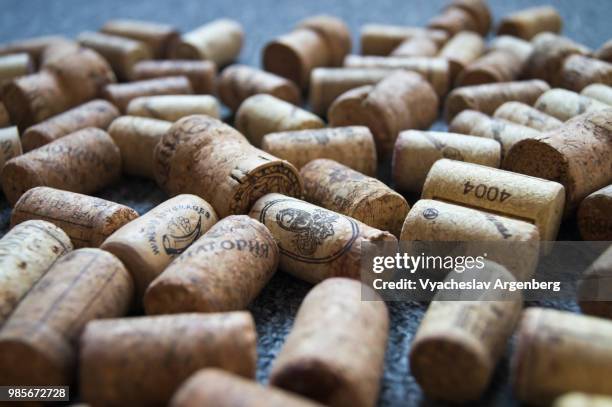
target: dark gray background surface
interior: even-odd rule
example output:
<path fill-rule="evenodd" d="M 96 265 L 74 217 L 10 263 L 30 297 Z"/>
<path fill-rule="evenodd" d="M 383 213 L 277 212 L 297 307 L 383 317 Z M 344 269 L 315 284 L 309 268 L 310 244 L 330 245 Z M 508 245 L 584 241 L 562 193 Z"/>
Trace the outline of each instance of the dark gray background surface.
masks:
<path fill-rule="evenodd" d="M 358 52 L 358 32 L 361 25 L 369 22 L 411 25 L 423 25 L 445 4 L 446 0 L 382 0 L 378 1 L 360 0 L 245 1 L 225 0 L 203 1 L 194 0 L 158 1 L 132 1 L 120 0 L 102 1 L 62 0 L 0 0 L 0 42 L 40 35 L 58 33 L 73 36 L 84 30 L 96 30 L 107 20 L 113 18 L 137 18 L 174 24 L 184 32 L 220 16 L 232 18 L 242 23 L 246 32 L 246 43 L 239 62 L 260 65 L 260 52 L 266 41 L 291 29 L 298 20 L 314 14 L 327 13 L 343 18 L 353 31 L 354 52 Z M 390 308 L 392 324 L 386 359 L 386 368 L 379 402 L 380 406 L 440 405 L 424 398 L 409 370 L 407 358 L 411 341 L 426 306 L 415 303 L 391 303 Z M 257 323 L 259 338 L 259 359 L 258 380 L 265 381 L 272 362 L 290 328 L 300 303 L 310 286 L 283 273 L 278 273 L 251 307 Z M 557 0 L 550 3 L 559 8 L 565 23 L 564 34 L 590 47 L 597 48 L 612 35 L 610 20 L 612 13 L 612 0 Z M 166 198 L 153 182 L 137 179 L 123 179 L 121 183 L 97 195 L 134 207 L 142 214 Z M 509 344 L 509 350 L 497 369 L 491 389 L 478 405 L 517 405 L 508 383 L 509 355 L 511 351 Z M 509 12 L 544 2 L 524 0 L 489 0 L 496 21 Z M 9 209 L 3 198 L 0 202 L 0 233 L 8 229 Z M 562 236 L 569 238 L 575 236 L 573 220 L 569 219 L 563 227 Z M 574 303 L 544 305 L 576 310 Z M 387 173 L 384 168 L 390 163 L 383 163 L 382 173 Z"/>

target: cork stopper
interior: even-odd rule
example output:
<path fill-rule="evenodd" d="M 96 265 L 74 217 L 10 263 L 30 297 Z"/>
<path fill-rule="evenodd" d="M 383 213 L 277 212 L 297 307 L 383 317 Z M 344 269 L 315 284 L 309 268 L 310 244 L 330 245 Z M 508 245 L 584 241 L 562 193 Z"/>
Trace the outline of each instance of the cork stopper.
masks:
<path fill-rule="evenodd" d="M 523 67 L 520 59 L 512 52 L 500 50 L 492 50 L 465 67 L 464 71 L 460 73 L 457 79 L 457 86 L 467 86 L 480 84 L 512 81 L 518 77 Z"/>
<path fill-rule="evenodd" d="M 13 127 L 0 128 L 0 168 L 4 167 L 4 164 L 11 159 L 18 156 L 22 154 L 22 146 L 18 129 L 16 126 L 12 126 Z"/>
<path fill-rule="evenodd" d="M 194 30 L 183 35 L 181 41 L 177 46 L 173 56 L 178 59 L 210 60 L 220 67 L 228 64 L 237 58 L 242 48 L 244 40 L 244 34 L 242 26 L 236 21 L 228 19 L 218 19 L 201 26 Z"/>
<path fill-rule="evenodd" d="M 483 38 L 479 35 L 473 32 L 468 31 L 464 31 L 456 34 L 443 46 L 438 54 L 438 56 L 448 60 L 450 68 L 451 79 L 452 83 L 458 75 L 472 62 L 476 60 L 484 52 L 485 46 Z"/>
<path fill-rule="evenodd" d="M 612 106 L 612 87 L 601 84 L 596 83 L 587 86 L 582 90 L 580 94 L 591 98 L 607 104 Z"/>
<path fill-rule="evenodd" d="M 431 39 L 424 36 L 419 37 L 414 37 L 406 39 L 395 48 L 389 55 L 397 57 L 435 57 L 439 49 L 437 43 Z"/>
<path fill-rule="evenodd" d="M 40 65 L 42 55 L 46 48 L 54 44 L 71 42 L 68 38 L 57 35 L 48 35 L 46 36 L 42 36 L 17 40 L 0 45 L 0 55 L 5 55 L 19 53 L 28 53 L 34 62 L 35 67 L 39 67 Z"/>
<path fill-rule="evenodd" d="M 376 55 L 387 56 L 404 41 L 411 38 L 424 37 L 431 39 L 440 47 L 448 40 L 449 36 L 447 32 L 443 30 L 416 27 L 376 24 L 366 24 L 361 27 L 360 37 L 361 47 L 361 54 L 366 55 Z"/>
<path fill-rule="evenodd" d="M 559 33 L 562 28 L 562 19 L 557 10 L 551 6 L 538 6 L 524 9 L 506 16 L 501 21 L 497 29 L 497 35 L 509 35 L 521 38 L 526 40 L 530 40 L 538 34 L 544 32 Z"/>
<path fill-rule="evenodd" d="M 590 194 L 580 203 L 578 213 L 578 225 L 582 239 L 589 241 L 593 240 L 606 241 L 612 241 L 612 184 Z"/>
<path fill-rule="evenodd" d="M 547 91 L 540 96 L 534 103 L 535 108 L 564 122 L 572 118 L 585 113 L 595 112 L 609 109 L 610 105 L 565 89 L 555 88 Z"/>
<path fill-rule="evenodd" d="M 469 13 L 474 19 L 476 23 L 478 33 L 484 36 L 486 36 L 491 27 L 492 18 L 490 10 L 486 0 L 454 0 L 446 7 L 454 7 L 462 9 Z"/>
<path fill-rule="evenodd" d="M 128 115 L 144 117 L 174 122 L 184 117 L 192 115 L 207 115 L 216 118 L 220 118 L 220 106 L 218 101 L 214 96 L 208 95 L 158 95 L 156 96 L 144 96 L 135 98 L 130 101 L 126 109 Z"/>
<path fill-rule="evenodd" d="M 599 83 L 608 85 L 612 85 L 612 63 L 607 62 L 592 58 L 587 57 L 580 55 L 571 55 L 565 59 L 561 67 L 560 75 L 561 77 L 560 82 L 562 87 L 578 92 L 590 84 Z"/>
<path fill-rule="evenodd" d="M 129 103 L 134 99 L 138 97 L 161 95 L 175 95 L 192 94 L 193 90 L 188 79 L 184 76 L 174 76 L 116 84 L 109 85 L 104 88 L 103 97 L 115 105 L 121 112 L 125 112 Z"/>
<path fill-rule="evenodd" d="M 146 44 L 152 54 L 153 58 L 159 59 L 170 58 L 180 38 L 178 30 L 174 27 L 170 25 L 130 19 L 115 19 L 106 22 L 99 30 L 104 33 L 136 40 Z"/>
<path fill-rule="evenodd" d="M 556 129 L 563 124 L 560 120 L 528 105 L 520 102 L 515 102 L 511 101 L 505 103 L 495 110 L 494 116 L 495 118 L 509 121 L 520 125 L 529 127 L 539 131 L 548 131 Z"/>
<path fill-rule="evenodd" d="M 25 53 L 18 53 L 16 54 L 0 55 L 0 85 L 1 85 L 15 78 L 29 74 L 33 72 L 33 63 L 29 54 Z"/>
<path fill-rule="evenodd" d="M 478 32 L 479 24 L 475 17 L 463 8 L 455 7 L 452 4 L 443 10 L 437 15 L 428 21 L 427 27 L 429 28 L 443 30 L 452 36 L 462 31 L 471 31 Z"/>
<path fill-rule="evenodd" d="M 215 93 L 215 79 L 217 72 L 216 66 L 212 61 L 180 60 L 148 60 L 138 62 L 133 66 L 132 75 L 132 79 L 136 81 L 174 76 L 185 76 L 189 81 L 195 94 L 211 94 Z"/>
<path fill-rule="evenodd" d="M 595 57 L 601 60 L 609 62 L 612 62 L 612 40 L 608 40 L 594 53 Z"/>
<path fill-rule="evenodd" d="M 307 28 L 316 32 L 324 39 L 328 52 L 328 61 L 325 66 L 341 66 L 346 55 L 350 53 L 352 45 L 351 36 L 349 29 L 345 22 L 338 18 L 328 15 L 317 15 L 305 19 L 298 23 L 297 28 Z"/>
<path fill-rule="evenodd" d="M 492 39 L 488 46 L 488 50 L 502 50 L 514 53 L 514 54 L 520 61 L 522 67 L 524 67 L 533 50 L 533 45 L 528 41 L 515 37 L 507 35 L 501 35 Z"/>

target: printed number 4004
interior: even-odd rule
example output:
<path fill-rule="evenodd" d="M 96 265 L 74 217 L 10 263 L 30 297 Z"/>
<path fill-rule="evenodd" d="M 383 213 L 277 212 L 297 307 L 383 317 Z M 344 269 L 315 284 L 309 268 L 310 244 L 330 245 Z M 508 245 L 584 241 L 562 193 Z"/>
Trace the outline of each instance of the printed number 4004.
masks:
<path fill-rule="evenodd" d="M 463 194 L 466 195 L 472 192 L 476 198 L 489 200 L 490 201 L 498 201 L 502 203 L 512 196 L 504 189 L 500 191 L 499 187 L 492 186 L 488 186 L 484 184 L 473 185 L 470 181 L 466 181 L 464 184 Z"/>

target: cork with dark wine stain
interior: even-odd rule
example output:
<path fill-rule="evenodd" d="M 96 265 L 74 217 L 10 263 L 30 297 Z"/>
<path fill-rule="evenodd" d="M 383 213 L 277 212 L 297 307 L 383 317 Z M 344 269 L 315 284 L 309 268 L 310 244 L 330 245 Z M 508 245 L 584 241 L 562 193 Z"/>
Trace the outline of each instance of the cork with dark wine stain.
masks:
<path fill-rule="evenodd" d="M 193 90 L 189 81 L 185 76 L 172 76 L 145 80 L 109 85 L 104 88 L 103 97 L 112 103 L 122 112 L 126 112 L 129 103 L 134 99 L 138 97 L 161 95 L 174 95 L 193 94 Z"/>
<path fill-rule="evenodd" d="M 451 84 L 455 80 L 460 73 L 472 62 L 478 59 L 483 53 L 485 49 L 485 43 L 483 38 L 474 32 L 468 31 L 464 31 L 456 34 L 443 46 L 438 54 L 438 56 L 448 60 L 450 66 L 451 80 Z"/>
<path fill-rule="evenodd" d="M 136 63 L 133 68 L 132 75 L 132 80 L 138 81 L 141 80 L 173 76 L 184 76 L 188 78 L 193 89 L 196 94 L 214 94 L 216 89 L 215 80 L 217 72 L 217 68 L 214 62 L 203 60 L 199 61 L 193 60 L 149 60 Z"/>
<path fill-rule="evenodd" d="M 170 58 L 180 38 L 179 31 L 174 27 L 170 25 L 138 20 L 126 19 L 115 19 L 106 22 L 99 30 L 104 33 L 140 41 L 145 44 L 150 50 L 153 57 L 157 59 Z"/>
<path fill-rule="evenodd" d="M 516 124 L 529 127 L 539 131 L 548 131 L 556 129 L 561 126 L 563 122 L 554 117 L 524 103 L 511 101 L 505 103 L 495 110 L 493 117 L 497 119 L 501 119 L 509 121 Z"/>
<path fill-rule="evenodd" d="M 270 384 L 309 398 L 328 406 L 336 407 L 343 406 L 370 407 L 376 404 L 383 371 L 384 359 L 389 327 L 389 319 L 386 305 L 377 294 L 360 282 L 344 278 L 331 278 L 317 285 L 306 295 L 299 309 L 291 331 L 273 365 L 270 377 Z M 367 290 L 373 301 L 362 301 L 362 290 Z"/>
<path fill-rule="evenodd" d="M 612 185 L 608 185 L 590 194 L 581 202 L 577 213 L 578 217 L 578 225 L 582 239 L 589 241 L 612 241 Z"/>
<path fill-rule="evenodd" d="M 582 274 L 578 283 L 577 299 L 580 306 L 581 311 L 585 314 L 607 319 L 612 321 L 612 246 L 609 246 Z M 610 218 L 607 219 L 609 225 Z"/>
<path fill-rule="evenodd" d="M 0 334 L 0 367 L 3 373 L 0 377 L 0 385 L 26 385 L 65 386 L 74 384 L 77 365 L 79 336 L 87 323 L 93 319 L 118 317 L 126 314 L 131 304 L 133 287 L 130 275 L 118 259 L 110 253 L 97 249 L 80 249 L 69 253 L 59 259 L 34 286 L 21 301 L 4 325 Z"/>
<path fill-rule="evenodd" d="M 257 335 L 253 318 L 249 312 L 229 312 L 208 314 L 196 313 L 97 320 L 87 324 L 80 339 L 79 376 L 81 395 L 84 401 L 109 406 L 140 405 L 166 405 L 184 380 L 202 368 L 216 367 L 243 377 L 254 379 L 256 368 L 256 349 Z"/>
<path fill-rule="evenodd" d="M 562 65 L 560 75 L 561 76 L 560 83 L 562 87 L 579 92 L 588 85 L 597 83 L 612 86 L 612 63 L 607 62 L 592 58 L 580 55 L 571 55 L 565 59 Z"/>

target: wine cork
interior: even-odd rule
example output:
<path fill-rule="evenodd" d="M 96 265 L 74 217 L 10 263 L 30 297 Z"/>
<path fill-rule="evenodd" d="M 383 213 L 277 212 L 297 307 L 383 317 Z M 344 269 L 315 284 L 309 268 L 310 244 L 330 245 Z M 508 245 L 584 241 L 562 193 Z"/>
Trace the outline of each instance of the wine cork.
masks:
<path fill-rule="evenodd" d="M 375 176 L 377 168 L 377 162 L 376 149 L 373 136 L 369 129 L 363 126 L 341 127 L 273 133 L 268 134 L 263 138 L 262 145 L 263 150 L 273 155 L 286 160 L 293 164 L 296 168 L 300 169 L 309 162 L 315 159 L 322 158 L 332 159 L 357 171 L 370 176 Z"/>
<path fill-rule="evenodd" d="M 18 156 L 22 154 L 22 148 L 21 141 L 19 136 L 19 132 L 16 126 L 11 127 L 0 128 L 0 168 L 4 167 L 4 164 L 11 159 Z"/>
<path fill-rule="evenodd" d="M 155 149 L 155 176 L 159 185 L 171 195 L 182 193 L 192 193 L 201 197 L 211 204 L 220 218 L 233 214 L 243 214 L 248 212 L 254 202 L 262 196 L 270 192 L 277 192 L 292 196 L 302 196 L 302 183 L 297 169 L 288 162 L 277 158 L 252 146 L 238 131 L 216 119 L 205 116 L 191 116 L 177 121 L 162 138 Z"/>
<path fill-rule="evenodd" d="M 318 159 L 312 161 L 302 168 L 300 173 L 304 181 L 305 199 L 314 204 L 353 218 L 379 230 L 387 231 L 398 237 L 400 233 L 403 221 L 409 209 L 406 199 L 377 179 L 366 176 L 344 165 L 329 159 Z"/>
<path fill-rule="evenodd" d="M 217 71 L 216 65 L 210 61 L 180 60 L 148 60 L 136 63 L 133 68 L 132 79 L 137 80 L 153 79 L 171 76 L 185 76 L 189 81 L 193 90 L 197 94 L 211 94 L 215 93 L 215 79 Z"/>
<path fill-rule="evenodd" d="M 538 34 L 544 32 L 560 33 L 562 26 L 562 19 L 557 10 L 551 6 L 538 6 L 524 9 L 506 16 L 501 21 L 497 29 L 497 35 L 510 35 L 521 38 L 526 40 L 530 40 Z"/>
<path fill-rule="evenodd" d="M 565 89 L 555 88 L 547 91 L 540 96 L 534 104 L 535 108 L 564 122 L 576 116 L 586 113 L 595 112 L 608 109 L 611 107 L 604 103 Z"/>
<path fill-rule="evenodd" d="M 95 127 L 105 130 L 115 118 L 119 116 L 118 110 L 110 103 L 104 100 L 95 100 L 81 105 L 48 119 L 28 128 L 23 135 L 23 147 L 26 152 L 42 146 L 70 134 L 88 127 Z"/>
<path fill-rule="evenodd" d="M 345 56 L 351 51 L 351 39 L 349 29 L 343 21 L 335 17 L 323 15 L 319 15 L 302 20 L 293 31 L 275 39 L 267 44 L 264 49 L 262 58 L 264 69 L 275 74 L 288 79 L 296 84 L 302 89 L 307 88 L 312 70 L 317 67 L 332 66 L 340 66 Z"/>
<path fill-rule="evenodd" d="M 479 34 L 486 36 L 491 27 L 492 17 L 491 12 L 487 3 L 486 0 L 454 0 L 446 7 L 454 7 L 462 9 L 469 13 L 475 20 L 477 28 Z"/>
<path fill-rule="evenodd" d="M 373 85 L 393 73 L 393 71 L 386 69 L 358 68 L 317 68 L 312 71 L 309 90 L 309 104 L 313 112 L 320 116 L 325 116 L 329 108 L 335 99 L 342 94 L 352 89 L 366 85 Z"/>
<path fill-rule="evenodd" d="M 118 317 L 125 314 L 129 309 L 133 289 L 131 277 L 119 260 L 109 253 L 98 249 L 80 249 L 69 253 L 58 259 L 26 295 L 6 322 L 0 332 L 0 366 L 3 373 L 0 379 L 0 385 L 25 385 L 66 386 L 74 383 L 74 374 L 77 363 L 77 347 L 78 339 L 85 325 L 93 319 Z"/>
<path fill-rule="evenodd" d="M 612 62 L 612 39 L 604 43 L 595 53 L 595 57 L 604 61 L 611 62 Z"/>
<path fill-rule="evenodd" d="M 11 122 L 9 116 L 9 114 L 4 105 L 0 100 L 0 128 L 6 127 L 10 126 Z"/>
<path fill-rule="evenodd" d="M 612 241 L 612 184 L 605 187 L 588 195 L 580 204 L 578 212 L 578 224 L 581 236 L 583 240 L 589 240 Z"/>
<path fill-rule="evenodd" d="M 383 370 L 385 351 L 389 327 L 388 312 L 384 302 L 370 289 L 358 281 L 342 278 L 331 278 L 317 285 L 307 294 L 299 308 L 293 327 L 273 365 L 270 377 L 270 384 L 302 395 L 329 406 L 373 406 L 376 402 Z M 379 300 L 362 301 L 362 290 L 367 290 Z"/>
<path fill-rule="evenodd" d="M 82 46 L 93 49 L 101 55 L 108 61 L 119 80 L 129 80 L 132 76 L 133 66 L 140 61 L 152 58 L 151 50 L 143 43 L 139 41 L 119 36 L 87 31 L 82 33 L 77 36 L 77 40 Z"/>
<path fill-rule="evenodd" d="M 152 96 L 138 97 L 130 101 L 126 109 L 127 115 L 153 118 L 173 122 L 190 115 L 207 115 L 216 118 L 220 118 L 220 108 L 219 103 L 215 97 L 210 95 L 160 95 Z"/>
<path fill-rule="evenodd" d="M 393 25 L 373 24 L 367 24 L 362 26 L 360 34 L 361 52 L 364 55 L 376 55 L 387 56 L 404 41 L 411 38 L 424 37 L 431 39 L 440 47 L 447 41 L 449 36 L 445 31 L 418 27 L 397 26 Z"/>
<path fill-rule="evenodd" d="M 562 65 L 560 73 L 561 78 L 560 82 L 562 87 L 578 92 L 590 84 L 599 83 L 607 85 L 612 85 L 612 63 L 607 62 L 592 58 L 587 57 L 580 55 L 571 55 L 566 58 Z"/>
<path fill-rule="evenodd" d="M 254 377 L 256 366 L 256 333 L 253 317 L 247 312 L 207 314 L 189 314 L 98 320 L 86 325 L 80 341 L 80 378 L 82 399 L 98 404 L 112 406 L 135 405 L 166 405 L 179 385 L 192 374 L 205 367 L 216 367 L 250 378 Z"/>
<path fill-rule="evenodd" d="M 260 198 L 253 206 L 249 215 L 263 223 L 272 232 L 281 253 L 279 265 L 280 269 L 310 283 L 316 283 L 331 277 L 346 277 L 359 279 L 361 247 L 363 243 L 386 241 L 395 242 L 396 238 L 389 233 L 368 226 L 357 220 L 298 199 L 275 193 L 271 193 Z"/>
<path fill-rule="evenodd" d="M 431 39 L 424 36 L 414 37 L 406 39 L 395 48 L 389 55 L 397 57 L 434 57 L 438 52 L 438 46 L 436 42 Z"/>
<path fill-rule="evenodd" d="M 20 53 L 25 53 L 29 54 L 36 67 L 40 67 L 41 57 L 45 49 L 51 45 L 70 41 L 65 37 L 57 35 L 48 35 L 46 36 L 42 36 L 25 39 L 16 40 L 8 43 L 0 44 L 0 55 L 4 55 Z"/>
<path fill-rule="evenodd" d="M 43 50 L 39 58 L 39 66 L 42 67 L 52 64 L 56 63 L 63 58 L 69 57 L 83 48 L 78 42 L 71 40 L 66 39 L 52 43 Z"/>
<path fill-rule="evenodd" d="M 512 81 L 518 77 L 523 67 L 519 58 L 512 52 L 500 50 L 494 50 L 487 53 L 471 63 L 460 73 L 457 79 L 457 86 L 467 86 L 480 84 Z"/>
<path fill-rule="evenodd" d="M 474 17 L 468 12 L 462 8 L 454 7 L 451 5 L 442 10 L 441 13 L 429 20 L 427 27 L 433 29 L 445 30 L 451 36 L 463 31 L 471 31 L 478 32 L 478 23 Z"/>
<path fill-rule="evenodd" d="M 20 53 L 16 54 L 0 55 L 0 84 L 5 83 L 15 78 L 29 74 L 33 72 L 33 64 L 30 55 L 26 53 Z"/>
<path fill-rule="evenodd" d="M 114 84 L 106 86 L 103 92 L 103 97 L 115 105 L 121 112 L 125 112 L 129 103 L 134 99 L 139 97 L 161 95 L 177 95 L 192 94 L 193 90 L 188 79 L 183 76 L 166 77 L 153 79 L 136 81 L 128 83 Z"/>
<path fill-rule="evenodd" d="M 80 48 L 71 53 L 69 57 L 58 59 L 48 63 L 37 73 L 18 78 L 4 85 L 1 91 L 1 97 L 10 115 L 12 122 L 17 125 L 23 130 L 30 126 L 97 97 L 101 95 L 103 87 L 115 81 L 115 77 L 110 67 L 104 59 L 94 51 L 87 49 Z"/>
<path fill-rule="evenodd" d="M 225 65 L 231 62 L 237 58 L 242 48 L 244 40 L 244 34 L 242 26 L 236 21 L 228 19 L 219 19 L 201 26 L 194 30 L 183 35 L 181 40 L 177 46 L 174 57 L 178 59 L 183 59 L 210 60 L 220 67 Z"/>
<path fill-rule="evenodd" d="M 552 86 L 559 86 L 561 81 L 561 70 L 563 62 L 567 57 L 574 54 L 585 55 L 589 54 L 590 50 L 584 46 L 573 41 L 568 38 L 547 32 L 539 34 L 531 41 L 533 49 L 525 65 L 524 74 L 527 77 L 541 79 L 547 82 Z"/>
<path fill-rule="evenodd" d="M 555 241 L 562 216 L 565 197 L 563 185 L 558 183 L 470 163 L 441 159 L 433 165 L 428 175 L 423 188 L 422 198 L 440 200 L 470 207 L 529 222 L 537 226 L 540 234 L 540 238 L 544 241 Z"/>
<path fill-rule="evenodd" d="M 101 27 L 100 31 L 107 34 L 128 38 L 144 43 L 149 49 L 152 54 L 153 58 L 160 59 L 171 57 L 171 54 L 177 45 L 180 38 L 178 30 L 174 27 L 170 25 L 138 20 L 126 19 L 115 19 L 107 22 Z"/>
<path fill-rule="evenodd" d="M 594 99 L 612 106 L 612 87 L 605 85 L 596 83 L 587 86 L 582 90 L 580 94 L 589 98 Z"/>
<path fill-rule="evenodd" d="M 396 139 L 400 131 L 411 128 L 422 129 L 428 128 L 437 118 L 438 110 L 438 98 L 432 86 L 418 74 L 408 71 L 397 71 L 373 86 L 366 86 L 349 91 L 340 96 L 331 106 L 328 113 L 329 122 L 331 126 L 365 125 L 371 130 L 376 142 L 379 158 L 390 154 Z"/>
<path fill-rule="evenodd" d="M 575 392 L 571 392 L 557 398 L 554 403 L 552 407 L 608 407 L 612 406 L 612 397 L 608 397 L 604 396 Z"/>
<path fill-rule="evenodd" d="M 120 227 L 138 217 L 137 212 L 126 206 L 102 199 L 47 187 L 36 187 L 25 193 L 15 206 L 11 215 L 11 223 L 13 227 L 27 220 L 36 219 L 44 220 L 54 224 L 66 232 L 76 248 L 85 247 L 98 247 L 110 235 Z"/>
<path fill-rule="evenodd" d="M 156 146 L 163 136 L 172 126 L 171 122 L 161 120 L 131 116 L 122 116 L 113 121 L 108 131 L 113 140 L 119 149 L 122 163 L 121 167 L 123 172 L 127 174 L 154 179 L 154 151 Z"/>
<path fill-rule="evenodd" d="M 565 188 L 565 216 L 572 212 L 586 196 L 599 189 L 612 183 L 612 145 L 611 141 L 612 129 L 610 118 L 612 114 L 612 107 L 604 110 L 579 116 L 569 121 L 559 129 L 549 132 L 538 138 L 522 140 L 514 145 L 505 157 L 503 167 L 508 170 L 546 179 L 554 180 L 562 184 Z"/>
<path fill-rule="evenodd" d="M 279 251 L 273 237 L 266 227 L 245 215 L 236 215 L 226 217 L 213 226 L 171 263 L 149 286 L 144 297 L 145 311 L 149 314 L 166 314 L 186 312 L 225 312 L 245 309 L 256 297 L 276 271 L 279 258 Z"/>
<path fill-rule="evenodd" d="M 612 371 L 612 354 L 610 346 L 612 335 L 612 323 L 606 320 L 557 310 L 533 307 L 525 310 L 518 330 L 517 339 L 512 361 L 512 380 L 515 393 L 520 400 L 539 405 L 550 403 L 554 398 L 569 391 L 583 391 L 605 395 L 612 395 L 612 383 L 608 380 Z"/>
<path fill-rule="evenodd" d="M 612 319 L 612 303 L 611 299 L 612 279 L 612 246 L 609 246 L 589 267 L 580 278 L 577 292 L 578 302 L 583 313 L 603 318 Z"/>
<path fill-rule="evenodd" d="M 451 81 L 454 81 L 458 74 L 464 70 L 464 68 L 481 56 L 485 49 L 485 44 L 483 38 L 479 35 L 473 32 L 465 31 L 456 34 L 444 45 L 437 56 L 447 59 L 449 63 L 451 77 Z"/>
<path fill-rule="evenodd" d="M 482 112 L 491 116 L 497 108 L 506 102 L 511 101 L 517 101 L 532 105 L 542 94 L 550 89 L 546 82 L 539 80 L 526 80 L 520 81 L 477 85 L 461 87 L 454 90 L 450 93 L 446 100 L 445 107 L 445 117 L 447 122 L 450 122 L 457 114 L 466 109 L 470 109 Z"/>
<path fill-rule="evenodd" d="M 505 120 L 540 131 L 548 131 L 556 129 L 563 124 L 560 120 L 528 105 L 520 102 L 515 102 L 511 101 L 505 103 L 495 110 L 494 118 Z"/>
<path fill-rule="evenodd" d="M 538 264 L 539 256 L 539 243 L 540 237 L 537 227 L 527 222 L 467 207 L 429 199 L 421 199 L 414 204 L 404 221 L 399 241 L 448 242 L 499 242 L 504 242 L 503 246 L 499 244 L 488 244 L 486 248 L 487 259 L 504 266 L 518 281 L 524 281 L 532 277 Z M 474 245 L 468 245 L 468 249 L 474 249 Z M 520 250 L 520 257 L 516 254 Z"/>
<path fill-rule="evenodd" d="M 0 241 L 0 327 L 3 325 L 20 301 L 37 281 L 41 278 L 57 259 L 71 251 L 73 247 L 68 236 L 62 230 L 51 223 L 39 220 L 32 220 L 21 224 L 8 231 Z"/>
<path fill-rule="evenodd" d="M 212 368 L 207 368 L 199 371 L 188 378 L 177 390 L 169 404 L 172 407 L 197 407 L 201 406 L 236 407 L 247 404 L 251 407 L 321 407 L 321 405 L 292 393 L 271 387 L 264 387 L 251 380 L 247 380 L 223 370 Z"/>
<path fill-rule="evenodd" d="M 450 70 L 448 61 L 443 58 L 413 57 L 391 57 L 371 56 L 349 55 L 344 59 L 344 66 L 353 68 L 399 69 L 413 71 L 422 75 L 433 87 L 439 97 L 443 97 L 448 92 L 450 80 Z"/>
<path fill-rule="evenodd" d="M 500 143 L 493 139 L 443 132 L 408 130 L 400 133 L 394 147 L 392 161 L 392 178 L 397 189 L 417 193 L 421 191 L 430 168 L 438 160 L 444 158 L 474 163 L 499 169 L 501 158 L 501 150 Z"/>
<path fill-rule="evenodd" d="M 520 60 L 521 68 L 523 69 L 533 50 L 533 46 L 530 42 L 513 36 L 504 35 L 493 38 L 488 47 L 489 51 L 500 50 L 511 52 Z"/>
<path fill-rule="evenodd" d="M 121 170 L 121 156 L 118 148 L 109 135 L 100 129 L 85 128 L 25 154 L 14 158 L 8 161 L 3 168 L 1 174 L 3 191 L 10 204 L 14 205 L 22 194 L 35 186 L 47 186 L 80 193 L 93 193 L 113 183 L 119 178 Z"/>
<path fill-rule="evenodd" d="M 462 403 L 478 400 L 486 390 L 492 378 L 496 365 L 506 349 L 506 345 L 520 316 L 522 308 L 522 300 L 520 292 L 508 293 L 504 296 L 483 290 L 479 295 L 485 300 L 459 301 L 440 300 L 444 293 L 437 294 L 429 305 L 410 347 L 410 370 L 426 395 L 432 398 L 446 401 Z M 505 268 L 487 260 L 484 271 L 491 274 L 491 279 L 496 278 L 507 281 L 514 280 Z M 488 299 L 490 295 L 499 296 L 497 300 Z"/>
<path fill-rule="evenodd" d="M 260 146 L 263 138 L 266 134 L 283 131 L 325 128 L 325 124 L 320 118 L 313 114 L 292 104 L 268 94 L 259 94 L 247 98 L 240 106 L 236 113 L 235 122 L 235 126 L 238 131 L 245 135 L 252 144 L 258 147 Z"/>
<path fill-rule="evenodd" d="M 138 301 L 142 300 L 145 290 L 149 285 L 170 263 L 174 259 L 186 250 L 191 244 L 199 239 L 218 219 L 214 209 L 205 201 L 197 196 L 184 194 L 170 199 L 157 206 L 142 216 L 122 226 L 105 239 L 100 248 L 112 253 L 121 260 L 133 277 Z"/>
<path fill-rule="evenodd" d="M 292 82 L 280 76 L 245 65 L 232 65 L 224 70 L 219 79 L 218 92 L 220 100 L 233 111 L 237 110 L 238 108 L 245 99 L 256 94 L 269 94 L 277 98 L 295 105 L 300 105 L 301 100 L 300 89 Z"/>

